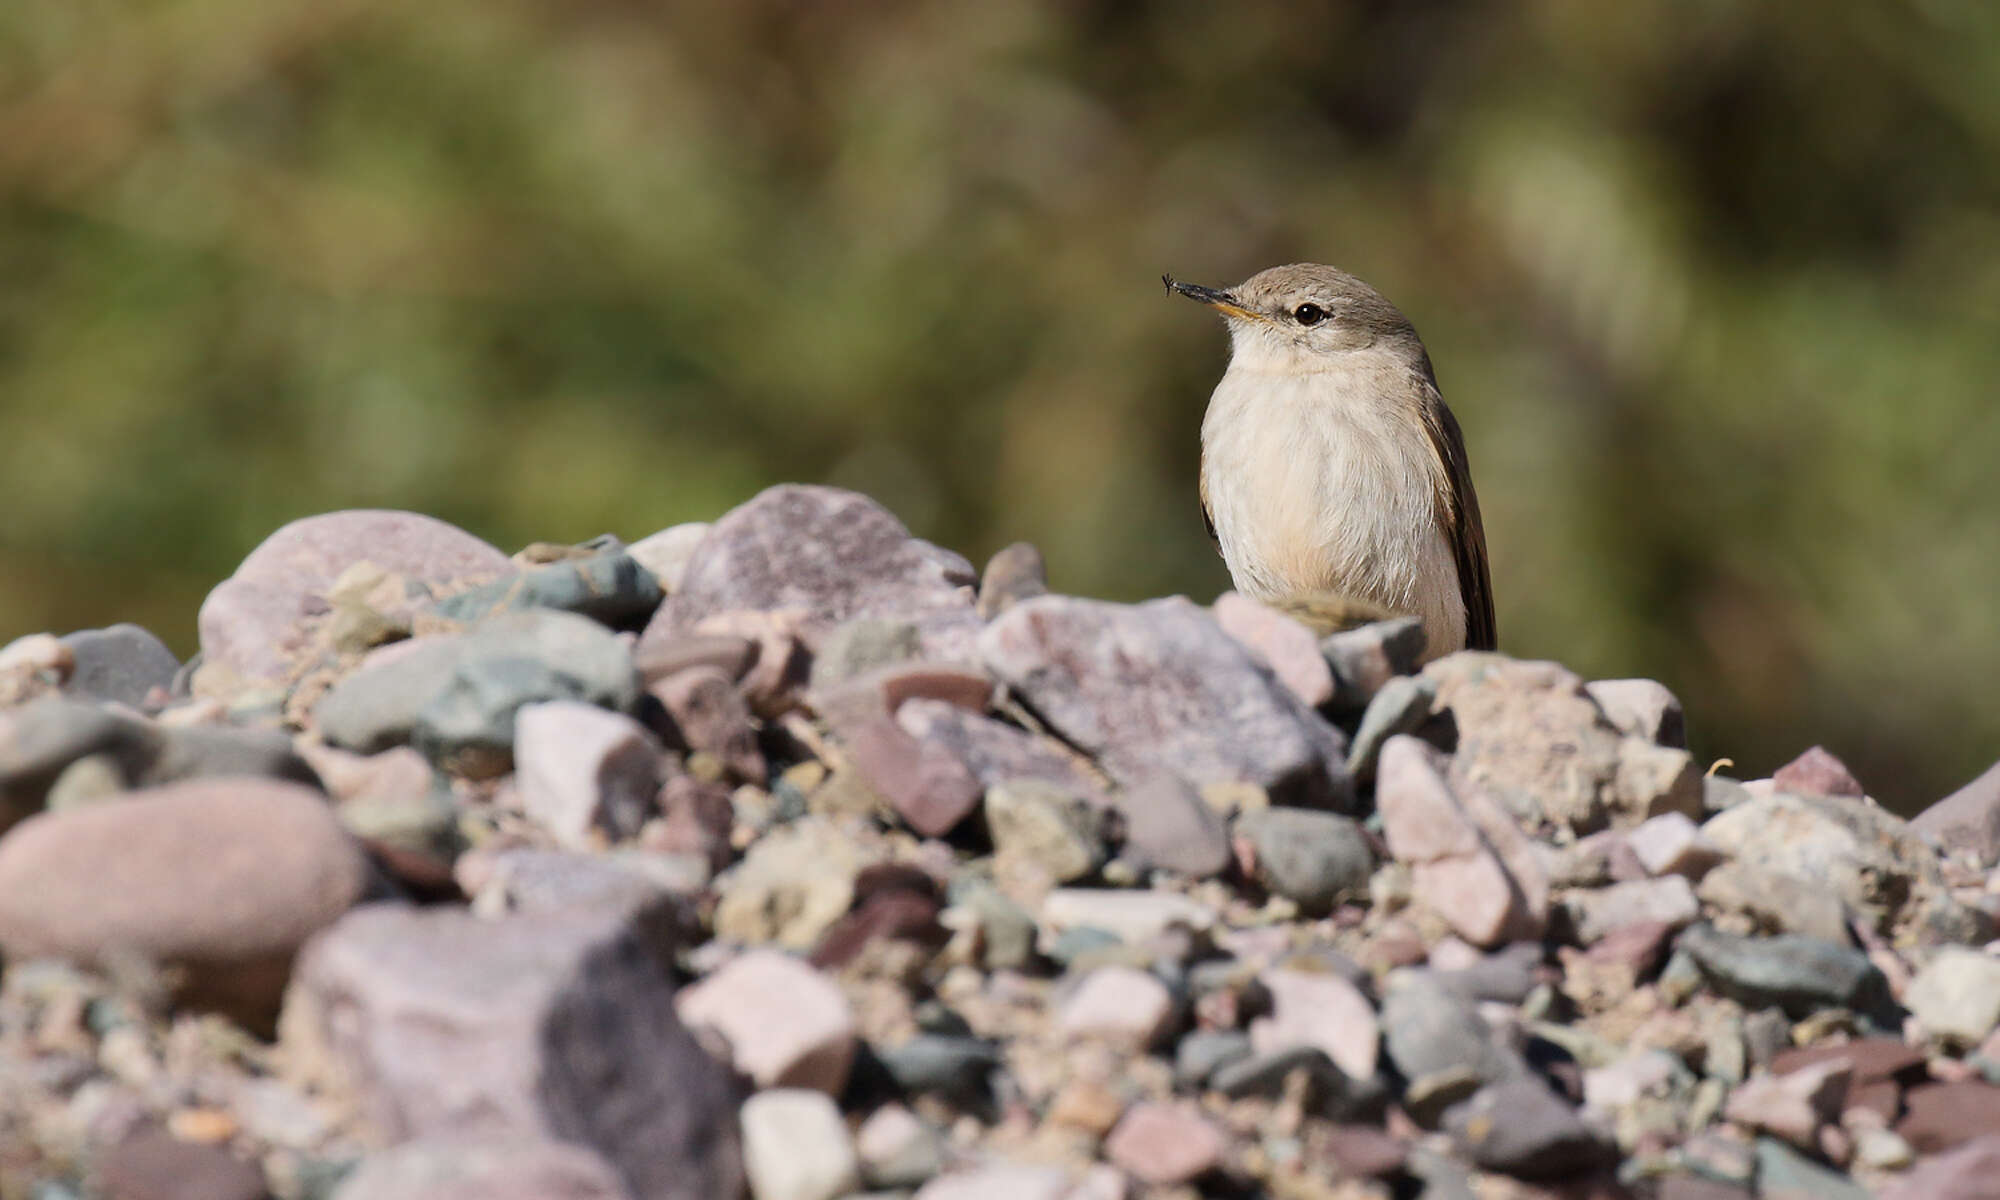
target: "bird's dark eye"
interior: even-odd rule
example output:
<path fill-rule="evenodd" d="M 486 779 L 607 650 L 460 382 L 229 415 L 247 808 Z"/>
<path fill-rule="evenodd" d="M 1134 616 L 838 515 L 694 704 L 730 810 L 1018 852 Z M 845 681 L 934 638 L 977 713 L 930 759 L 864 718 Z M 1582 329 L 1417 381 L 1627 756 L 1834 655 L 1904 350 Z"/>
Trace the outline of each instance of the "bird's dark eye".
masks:
<path fill-rule="evenodd" d="M 1326 318 L 1327 314 L 1320 306 L 1312 303 L 1304 303 L 1294 309 L 1292 315 L 1301 325 L 1308 326 L 1316 325 Z"/>

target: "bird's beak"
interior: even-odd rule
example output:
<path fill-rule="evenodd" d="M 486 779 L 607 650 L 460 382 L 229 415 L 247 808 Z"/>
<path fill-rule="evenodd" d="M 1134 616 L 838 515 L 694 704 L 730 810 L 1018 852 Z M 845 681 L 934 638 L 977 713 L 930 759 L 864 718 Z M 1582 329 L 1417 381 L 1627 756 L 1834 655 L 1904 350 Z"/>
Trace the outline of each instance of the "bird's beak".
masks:
<path fill-rule="evenodd" d="M 1211 307 L 1228 316 L 1250 319 L 1258 319 L 1260 315 L 1244 307 L 1228 292 L 1175 280 L 1169 275 L 1163 275 L 1162 278 L 1168 292 L 1179 294 Z"/>

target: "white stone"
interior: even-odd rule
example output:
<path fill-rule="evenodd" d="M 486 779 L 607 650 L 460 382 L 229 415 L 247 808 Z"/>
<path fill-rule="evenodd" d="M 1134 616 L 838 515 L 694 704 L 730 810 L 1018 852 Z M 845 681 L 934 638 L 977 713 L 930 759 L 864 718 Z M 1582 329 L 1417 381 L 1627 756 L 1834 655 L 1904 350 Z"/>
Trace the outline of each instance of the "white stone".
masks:
<path fill-rule="evenodd" d="M 744 1103 L 739 1113 L 745 1169 L 755 1200 L 829 1200 L 860 1188 L 858 1161 L 837 1105 L 825 1093 L 807 1089 L 775 1089 L 755 1094 Z"/>
<path fill-rule="evenodd" d="M 656 812 L 662 752 L 648 731 L 632 718 L 577 701 L 553 701 L 522 706 L 515 717 L 515 782 L 524 811 L 568 849 L 592 849 L 598 834 L 615 839 L 636 835 L 645 820 Z"/>

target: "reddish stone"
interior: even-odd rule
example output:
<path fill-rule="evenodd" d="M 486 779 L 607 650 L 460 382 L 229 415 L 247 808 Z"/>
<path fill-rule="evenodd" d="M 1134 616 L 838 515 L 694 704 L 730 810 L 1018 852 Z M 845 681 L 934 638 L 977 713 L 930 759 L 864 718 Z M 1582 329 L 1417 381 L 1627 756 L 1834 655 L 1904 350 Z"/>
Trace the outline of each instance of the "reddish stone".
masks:
<path fill-rule="evenodd" d="M 1159 1103 L 1142 1103 L 1132 1107 L 1105 1141 L 1104 1152 L 1110 1161 L 1145 1183 L 1156 1185 L 1182 1184 L 1195 1179 L 1218 1167 L 1228 1143 L 1215 1125 L 1190 1107 Z"/>
<path fill-rule="evenodd" d="M 1335 1124 L 1322 1130 L 1313 1142 L 1314 1148 L 1332 1160 L 1343 1175 L 1368 1178 L 1387 1176 L 1402 1170 L 1407 1158 L 1408 1146 L 1402 1139 L 1374 1126 L 1355 1124 Z"/>
<path fill-rule="evenodd" d="M 268 1195 L 260 1169 L 236 1158 L 221 1147 L 180 1141 L 161 1130 L 144 1131 L 114 1146 L 104 1154 L 98 1168 L 99 1183 L 106 1200 L 264 1200 Z"/>
<path fill-rule="evenodd" d="M 815 967 L 834 970 L 852 960 L 870 941 L 880 938 L 901 938 L 940 948 L 949 938 L 949 931 L 938 922 L 941 905 L 935 882 L 918 870 L 898 864 L 883 864 L 864 869 L 854 882 L 856 901 L 852 910 L 823 934 L 810 959 Z"/>
<path fill-rule="evenodd" d="M 1841 795 L 1859 797 L 1866 796 L 1864 787 L 1840 760 L 1821 746 L 1816 745 L 1776 771 L 1771 779 L 1777 791 L 1811 795 Z"/>
<path fill-rule="evenodd" d="M 1895 1130 L 1920 1154 L 1949 1150 L 2000 1129 L 2000 1088 L 1980 1082 L 1926 1084 L 1911 1088 L 1905 1094 L 1906 1113 Z"/>

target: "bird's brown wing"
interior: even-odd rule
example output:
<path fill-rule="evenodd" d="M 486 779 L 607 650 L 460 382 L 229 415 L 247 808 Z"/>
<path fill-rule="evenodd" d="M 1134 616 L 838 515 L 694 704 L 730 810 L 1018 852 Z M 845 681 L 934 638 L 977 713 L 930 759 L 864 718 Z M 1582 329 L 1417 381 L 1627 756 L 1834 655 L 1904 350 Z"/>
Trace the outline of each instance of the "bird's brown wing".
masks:
<path fill-rule="evenodd" d="M 1466 612 L 1466 648 L 1478 650 L 1496 649 L 1497 633 L 1486 543 L 1477 498 L 1471 481 L 1469 464 L 1460 427 L 1433 384 L 1429 380 L 1424 414 L 1426 429 L 1443 469 L 1440 490 L 1441 510 L 1447 533 L 1454 547 L 1459 581 Z"/>

